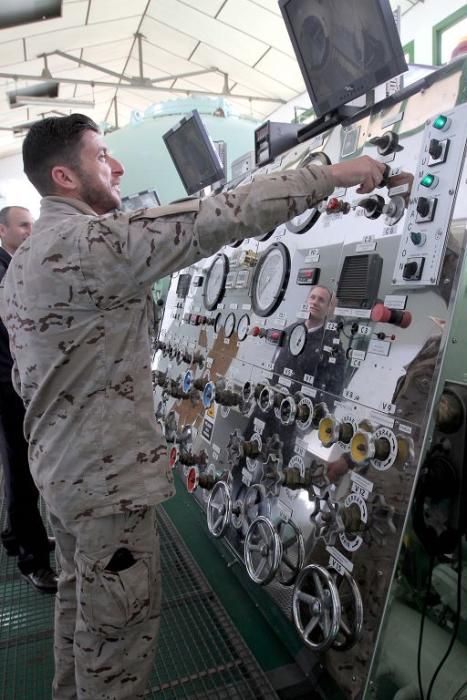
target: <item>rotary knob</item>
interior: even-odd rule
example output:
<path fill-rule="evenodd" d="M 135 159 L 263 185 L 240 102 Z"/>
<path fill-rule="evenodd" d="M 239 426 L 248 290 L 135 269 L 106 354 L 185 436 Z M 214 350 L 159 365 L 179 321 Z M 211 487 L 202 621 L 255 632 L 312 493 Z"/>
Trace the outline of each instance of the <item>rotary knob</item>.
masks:
<path fill-rule="evenodd" d="M 363 207 L 365 217 L 371 219 L 377 219 L 383 212 L 385 204 L 384 198 L 379 195 L 375 194 L 358 201 L 357 206 Z"/>

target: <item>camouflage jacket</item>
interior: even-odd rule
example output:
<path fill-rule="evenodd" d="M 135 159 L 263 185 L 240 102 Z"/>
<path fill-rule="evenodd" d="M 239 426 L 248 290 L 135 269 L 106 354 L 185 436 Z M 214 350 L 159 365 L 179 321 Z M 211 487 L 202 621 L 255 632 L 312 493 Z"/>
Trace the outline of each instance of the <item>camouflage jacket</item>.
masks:
<path fill-rule="evenodd" d="M 332 192 L 332 178 L 319 167 L 311 166 L 302 169 L 257 177 L 251 184 L 201 200 L 189 200 L 167 207 L 98 216 L 81 201 L 52 196 L 42 199 L 40 218 L 36 221 L 32 235 L 18 250 L 5 277 L 0 295 L 0 312 L 9 332 L 14 360 L 13 381 L 26 406 L 25 435 L 29 442 L 30 467 L 35 481 L 50 510 L 58 516 L 70 518 L 95 517 L 159 502 L 173 495 L 174 489 L 166 455 L 166 445 L 155 420 L 152 394 L 148 296 L 154 281 L 214 253 L 232 240 L 262 234 L 308 208 Z"/>

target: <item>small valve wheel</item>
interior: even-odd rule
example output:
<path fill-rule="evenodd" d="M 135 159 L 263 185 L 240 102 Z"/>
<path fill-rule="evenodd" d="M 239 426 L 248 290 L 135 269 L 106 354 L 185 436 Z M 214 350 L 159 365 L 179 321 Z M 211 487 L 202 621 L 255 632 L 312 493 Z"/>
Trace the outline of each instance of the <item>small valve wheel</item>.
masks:
<path fill-rule="evenodd" d="M 294 622 L 299 633 L 307 646 L 316 651 L 325 651 L 330 648 L 338 635 L 341 621 L 341 606 L 339 594 L 334 578 L 324 567 L 311 563 L 300 572 L 294 589 L 292 602 Z"/>
<path fill-rule="evenodd" d="M 252 522 L 245 537 L 244 548 L 244 556 L 246 569 L 251 579 L 256 583 L 260 585 L 265 585 L 273 579 L 279 567 L 282 557 L 282 544 L 278 534 L 270 520 L 264 516 L 260 516 Z"/>
<path fill-rule="evenodd" d="M 218 481 L 210 493 L 207 505 L 207 525 L 210 532 L 214 537 L 219 538 L 224 534 L 230 522 L 232 507 L 232 502 L 228 485 L 223 481 Z"/>
<path fill-rule="evenodd" d="M 303 566 L 305 554 L 305 549 L 303 536 L 298 527 L 294 524 L 292 520 L 285 521 L 281 520 L 277 526 L 277 530 L 282 546 L 282 555 L 278 570 L 277 577 L 280 583 L 285 586 L 289 586 L 293 584 Z"/>

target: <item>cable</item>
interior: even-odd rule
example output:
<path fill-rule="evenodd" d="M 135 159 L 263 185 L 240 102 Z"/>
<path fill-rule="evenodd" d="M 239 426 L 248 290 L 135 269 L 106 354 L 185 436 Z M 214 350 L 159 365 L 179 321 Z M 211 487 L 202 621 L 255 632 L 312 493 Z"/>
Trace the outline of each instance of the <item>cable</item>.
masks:
<path fill-rule="evenodd" d="M 420 700 L 425 700 L 423 689 L 421 669 L 421 655 L 423 639 L 424 626 L 427 612 L 429 595 L 431 587 L 435 558 L 434 554 L 430 555 L 429 563 L 428 578 L 426 592 L 422 611 L 420 627 L 418 647 L 417 650 L 417 670 L 418 684 L 420 696 Z"/>
<path fill-rule="evenodd" d="M 456 616 L 454 625 L 449 645 L 445 653 L 433 675 L 428 688 L 427 700 L 430 700 L 432 691 L 437 677 L 451 652 L 455 642 L 459 628 L 461 607 L 462 585 L 462 573 L 463 569 L 462 564 L 462 534 L 460 532 L 458 546 L 458 568 L 457 591 Z"/>
<path fill-rule="evenodd" d="M 461 692 L 462 694 L 463 690 L 467 690 L 467 681 L 465 681 L 459 688 L 451 699 L 452 700 L 462 700 L 461 696 Z"/>

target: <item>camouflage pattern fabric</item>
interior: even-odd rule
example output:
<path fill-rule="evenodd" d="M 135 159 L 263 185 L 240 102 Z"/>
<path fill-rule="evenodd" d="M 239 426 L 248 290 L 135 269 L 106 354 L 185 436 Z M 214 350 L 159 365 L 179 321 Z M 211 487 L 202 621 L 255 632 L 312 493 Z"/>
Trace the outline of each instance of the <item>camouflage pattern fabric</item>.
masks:
<path fill-rule="evenodd" d="M 233 240 L 260 235 L 306 210 L 331 193 L 334 184 L 326 170 L 315 165 L 300 169 L 256 177 L 252 183 L 202 200 L 189 200 L 167 207 L 98 216 L 83 202 L 53 196 L 42 199 L 41 214 L 28 240 L 18 249 L 3 282 L 4 289 L 0 296 L 0 313 L 8 329 L 14 361 L 13 381 L 26 406 L 25 432 L 29 445 L 30 468 L 34 479 L 51 513 L 65 521 L 80 521 L 152 505 L 172 496 L 174 491 L 164 440 L 154 418 L 148 329 L 152 304 L 147 304 L 154 281 L 214 253 Z"/>
<path fill-rule="evenodd" d="M 158 531 L 154 506 L 138 510 L 101 517 L 96 520 L 84 519 L 66 525 L 52 513 L 51 522 L 56 538 L 56 554 L 60 572 L 56 604 L 54 649 L 56 670 L 53 687 L 53 700 L 133 700 L 143 698 L 147 680 L 153 663 L 160 617 L 161 580 Z M 110 571 L 112 557 L 121 547 L 130 552 L 135 561 L 131 566 L 119 571 Z"/>

